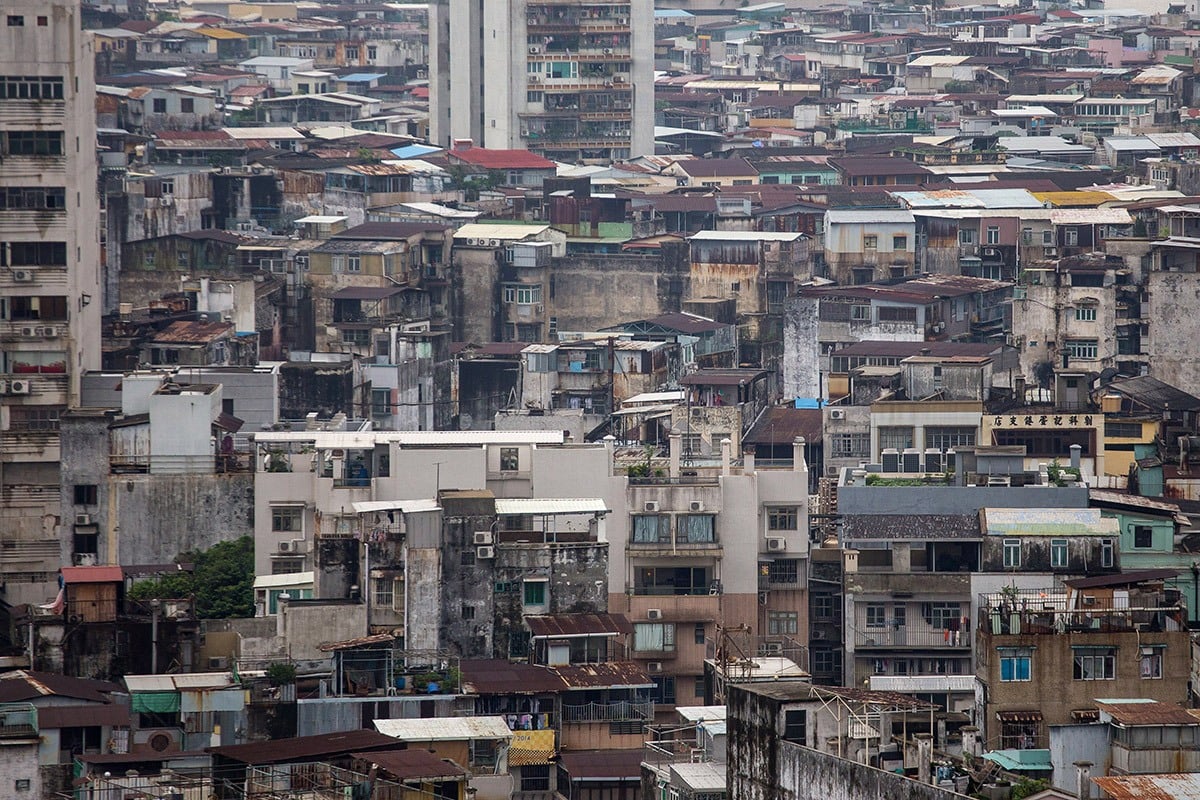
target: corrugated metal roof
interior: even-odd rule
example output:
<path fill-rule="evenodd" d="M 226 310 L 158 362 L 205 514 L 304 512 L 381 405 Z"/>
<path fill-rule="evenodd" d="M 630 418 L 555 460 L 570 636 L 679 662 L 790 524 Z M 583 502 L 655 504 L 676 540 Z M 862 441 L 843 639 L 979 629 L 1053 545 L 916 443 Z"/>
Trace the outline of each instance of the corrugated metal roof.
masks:
<path fill-rule="evenodd" d="M 136 675 L 127 675 L 123 679 L 130 692 L 152 692 L 227 688 L 235 685 L 230 672 L 211 672 L 206 673 Z"/>
<path fill-rule="evenodd" d="M 743 242 L 768 241 L 784 241 L 791 242 L 806 238 L 804 233 L 746 231 L 722 231 L 704 230 L 696 233 L 689 237 L 691 241 L 739 241 Z"/>
<path fill-rule="evenodd" d="M 632 781 L 640 781 L 643 750 L 639 748 L 624 750 L 607 750 L 569 751 L 561 753 L 559 757 L 559 764 L 568 774 L 572 782 L 577 781 L 623 780 Z"/>
<path fill-rule="evenodd" d="M 377 764 L 383 772 L 393 778 L 403 781 L 436 779 L 441 780 L 459 778 L 466 778 L 467 771 L 448 759 L 441 759 L 431 752 L 423 749 L 407 749 L 369 753 L 352 753 L 351 757 Z"/>
<path fill-rule="evenodd" d="M 717 706 L 693 706 L 677 707 L 676 710 L 680 718 L 688 722 L 697 722 L 713 720 L 725 720 L 727 717 L 727 707 L 723 705 Z"/>
<path fill-rule="evenodd" d="M 81 566 L 79 567 L 64 567 L 60 570 L 65 584 L 100 583 L 122 582 L 125 578 L 121 566 Z"/>
<path fill-rule="evenodd" d="M 318 448 L 370 448 L 377 444 L 395 443 L 402 447 L 478 446 L 496 444 L 561 444 L 565 439 L 562 431 L 535 430 L 531 431 L 457 431 L 393 432 L 281 431 L 267 431 L 255 433 L 255 441 L 259 443 L 311 443 Z"/>
<path fill-rule="evenodd" d="M 518 240 L 544 233 L 550 226 L 544 225 L 477 223 L 470 223 L 464 225 L 457 230 L 454 235 L 455 240 L 472 238 L 514 240 Z"/>
<path fill-rule="evenodd" d="M 1133 221 L 1128 211 L 1123 208 L 1085 208 L 1083 209 L 1054 209 L 1050 217 L 1051 223 L 1055 225 L 1132 225 Z"/>
<path fill-rule="evenodd" d="M 495 502 L 497 515 L 542 515 L 606 513 L 610 510 L 605 500 L 598 498 L 512 498 L 502 499 L 498 498 Z"/>
<path fill-rule="evenodd" d="M 333 642 L 322 643 L 318 648 L 321 652 L 331 652 L 351 649 L 378 644 L 385 644 L 395 641 L 395 636 L 386 633 L 372 635 Z"/>
<path fill-rule="evenodd" d="M 450 717 L 419 719 L 402 719 L 374 720 L 375 728 L 381 733 L 403 742 L 464 741 L 483 739 L 494 739 L 511 740 L 512 734 L 503 716 L 480 716 L 476 717 Z"/>
<path fill-rule="evenodd" d="M 353 730 L 342 732 L 208 748 L 206 752 L 228 760 L 248 764 L 266 764 L 310 761 L 342 754 L 357 753 L 365 751 L 400 749 L 400 745 L 395 739 L 371 730 Z"/>
<path fill-rule="evenodd" d="M 679 402 L 684 400 L 686 395 L 681 391 L 666 391 L 664 392 L 650 392 L 638 394 L 623 401 L 622 405 L 626 407 L 642 404 L 654 404 L 670 402 Z"/>
<path fill-rule="evenodd" d="M 703 792 L 720 792 L 726 788 L 726 772 L 725 765 L 712 762 L 701 762 L 697 763 L 684 763 L 672 765 L 670 770 L 675 778 L 694 793 Z"/>
<path fill-rule="evenodd" d="M 826 218 L 829 224 L 908 223 L 914 223 L 914 218 L 911 211 L 902 209 L 874 209 L 868 210 L 846 209 L 831 209 L 826 212 Z"/>
<path fill-rule="evenodd" d="M 563 666 L 555 668 L 566 684 L 568 689 L 592 689 L 605 688 L 620 689 L 653 687 L 654 683 L 640 663 L 629 661 L 613 661 L 601 663 Z"/>
<path fill-rule="evenodd" d="M 976 677 L 972 675 L 934 675 L 916 676 L 912 675 L 898 676 L 875 675 L 870 677 L 870 688 L 874 691 L 889 691 L 907 694 L 939 692 L 974 692 Z"/>
<path fill-rule="evenodd" d="M 440 510 L 440 506 L 436 499 L 418 499 L 416 500 L 388 501 L 369 501 L 353 503 L 352 507 L 355 513 L 360 514 L 365 513 L 391 511 L 399 511 L 403 513 L 420 513 Z"/>
<path fill-rule="evenodd" d="M 1148 700 L 1129 702 L 1112 703 L 1098 698 L 1096 703 L 1100 711 L 1110 716 L 1113 721 L 1119 724 L 1128 726 L 1189 725 L 1200 725 L 1200 710 L 1185 709 L 1179 706 L 1163 702 Z"/>
<path fill-rule="evenodd" d="M 1145 137 L 1160 147 L 1200 147 L 1200 138 L 1193 133 L 1189 132 L 1169 132 L 1167 133 L 1159 133 L 1147 134 Z"/>
<path fill-rule="evenodd" d="M 633 632 L 632 626 L 623 615 L 576 613 L 574 614 L 534 615 L 525 616 L 524 620 L 533 638 L 551 638 L 627 634 Z"/>
<path fill-rule="evenodd" d="M 1096 777 L 1091 780 L 1114 800 L 1200 800 L 1200 773 L 1180 773 L 1176 774 L 1152 774 L 1148 775 Z"/>
<path fill-rule="evenodd" d="M 245 139 L 254 140 L 268 139 L 273 140 L 287 139 L 294 140 L 300 140 L 305 138 L 304 134 L 294 128 L 288 127 L 241 127 L 237 128 L 227 128 L 223 129 L 231 138 L 241 140 Z"/>

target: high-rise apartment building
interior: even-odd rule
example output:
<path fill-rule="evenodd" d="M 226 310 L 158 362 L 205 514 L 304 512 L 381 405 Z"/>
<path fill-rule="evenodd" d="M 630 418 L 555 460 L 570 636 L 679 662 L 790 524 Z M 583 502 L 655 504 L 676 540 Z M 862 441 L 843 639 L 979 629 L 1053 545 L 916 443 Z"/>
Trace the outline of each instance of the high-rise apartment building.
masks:
<path fill-rule="evenodd" d="M 0 600 L 9 605 L 45 600 L 59 566 L 69 562 L 71 534 L 88 535 L 88 519 L 61 519 L 58 424 L 60 414 L 78 401 L 81 372 L 101 366 L 101 298 L 94 75 L 91 38 L 81 29 L 79 0 L 9 0 L 0 12 L 0 543 Z M 95 487 L 72 487 L 86 499 Z"/>
<path fill-rule="evenodd" d="M 551 159 L 569 162 L 603 162 L 653 153 L 654 104 L 653 89 L 653 0 L 434 0 L 430 10 L 431 140 L 446 147 L 455 139 L 469 139 L 488 149 L 529 149 Z"/>

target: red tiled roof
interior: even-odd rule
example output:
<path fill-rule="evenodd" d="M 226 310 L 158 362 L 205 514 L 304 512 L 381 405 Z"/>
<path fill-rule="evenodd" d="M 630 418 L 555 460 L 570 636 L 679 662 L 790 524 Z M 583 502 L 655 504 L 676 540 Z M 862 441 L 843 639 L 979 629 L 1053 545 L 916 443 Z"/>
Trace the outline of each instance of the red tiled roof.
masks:
<path fill-rule="evenodd" d="M 448 158 L 459 160 L 468 164 L 486 169 L 555 169 L 555 163 L 541 156 L 525 150 L 516 150 L 488 149 L 476 147 L 471 147 L 467 149 L 453 150 L 447 153 Z"/>

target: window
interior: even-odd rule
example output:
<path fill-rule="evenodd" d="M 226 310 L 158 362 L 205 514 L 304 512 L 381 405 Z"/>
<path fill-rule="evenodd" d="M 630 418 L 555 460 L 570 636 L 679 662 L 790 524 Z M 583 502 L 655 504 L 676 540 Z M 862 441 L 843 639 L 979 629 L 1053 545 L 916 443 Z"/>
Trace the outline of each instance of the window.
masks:
<path fill-rule="evenodd" d="M 550 765 L 546 764 L 541 765 L 527 764 L 521 767 L 521 781 L 520 790 L 524 792 L 550 792 Z"/>
<path fill-rule="evenodd" d="M 390 577 L 372 578 L 372 603 L 377 609 L 382 608 L 392 608 L 395 600 L 394 589 L 394 580 Z"/>
<path fill-rule="evenodd" d="M 460 565 L 466 567 L 474 566 L 476 559 L 475 550 L 472 548 L 466 548 L 460 552 Z"/>
<path fill-rule="evenodd" d="M 825 620 L 833 618 L 834 614 L 834 598 L 830 595 L 814 595 L 812 599 L 812 613 L 814 618 Z"/>
<path fill-rule="evenodd" d="M 705 677 L 701 675 L 695 677 L 694 681 L 693 692 L 694 696 L 701 704 L 706 696 L 707 689 Z"/>
<path fill-rule="evenodd" d="M 63 187 L 5 187 L 0 189 L 0 209 L 19 210 L 64 210 L 66 203 L 66 193 Z"/>
<path fill-rule="evenodd" d="M 840 668 L 838 664 L 837 652 L 829 650 L 816 650 L 812 654 L 813 671 L 816 673 L 827 674 L 840 672 Z"/>
<path fill-rule="evenodd" d="M 460 615 L 462 619 L 467 621 L 475 619 L 476 611 L 475 607 L 467 604 L 462 604 L 460 608 Z"/>
<path fill-rule="evenodd" d="M 73 489 L 74 497 L 74 503 L 77 505 L 97 505 L 98 489 L 97 485 L 89 484 L 76 484 Z"/>
<path fill-rule="evenodd" d="M 37 16 L 37 26 L 42 27 L 48 27 L 48 16 Z"/>
<path fill-rule="evenodd" d="M 794 507 L 783 507 L 769 508 L 767 513 L 768 517 L 768 530 L 773 531 L 794 531 L 798 530 L 798 508 Z"/>
<path fill-rule="evenodd" d="M 346 264 L 346 271 L 352 273 L 360 273 L 362 270 L 362 261 L 360 255 L 351 255 L 347 257 Z"/>
<path fill-rule="evenodd" d="M 768 614 L 768 635 L 794 635 L 798 633 L 798 615 L 796 612 L 778 611 L 770 611 Z"/>
<path fill-rule="evenodd" d="M 499 455 L 499 463 L 501 472 L 514 472 L 519 470 L 520 463 L 519 452 L 519 448 L 513 447 L 501 447 Z"/>
<path fill-rule="evenodd" d="M 1007 538 L 1003 540 L 1003 564 L 1005 569 L 1018 569 L 1021 565 L 1021 541 L 1018 539 L 1009 539 Z"/>
<path fill-rule="evenodd" d="M 7 15 L 7 25 L 10 27 L 24 27 L 24 17 L 19 15 Z"/>
<path fill-rule="evenodd" d="M 1068 543 L 1067 539 L 1057 538 L 1051 540 L 1050 551 L 1050 565 L 1052 569 L 1065 569 L 1068 564 Z"/>
<path fill-rule="evenodd" d="M 799 568 L 797 559 L 779 559 L 771 562 L 768 567 L 768 581 L 772 584 L 783 584 L 788 585 L 798 583 Z"/>
<path fill-rule="evenodd" d="M 907 251 L 908 247 L 908 237 L 905 235 L 894 235 L 892 238 L 892 251 Z"/>
<path fill-rule="evenodd" d="M 702 515 L 680 515 L 677 524 L 678 531 L 677 544 L 704 544 L 715 543 L 715 516 L 706 514 Z"/>
<path fill-rule="evenodd" d="M 26 76 L 0 76 L 0 99 L 19 99 L 62 100 L 64 96 L 64 82 L 62 78 L 54 77 Z"/>
<path fill-rule="evenodd" d="M 1116 647 L 1081 647 L 1074 649 L 1074 665 L 1073 676 L 1075 680 L 1115 680 Z"/>
<path fill-rule="evenodd" d="M 633 517 L 633 534 L 632 543 L 648 544 L 671 543 L 671 533 L 670 518 L 666 515 L 651 515 L 637 515 Z"/>
<path fill-rule="evenodd" d="M 635 623 L 634 628 L 634 650 L 640 652 L 673 652 L 675 648 L 675 623 Z"/>
<path fill-rule="evenodd" d="M 902 450 L 913 447 L 913 428 L 907 427 L 884 426 L 878 429 L 880 449 L 893 449 Z"/>
<path fill-rule="evenodd" d="M 696 623 L 694 629 L 694 643 L 698 645 L 704 645 L 706 641 L 706 632 L 704 623 Z"/>
<path fill-rule="evenodd" d="M 1153 528 L 1148 526 L 1137 525 L 1133 527 L 1133 544 L 1134 548 L 1143 549 L 1153 547 Z"/>
<path fill-rule="evenodd" d="M 1033 232 L 1032 228 L 1026 227 L 1022 229 L 1021 236 L 1022 244 L 1026 246 L 1032 245 L 1033 239 Z"/>
<path fill-rule="evenodd" d="M 986 245 L 997 245 L 1000 241 L 1000 230 L 998 226 L 988 226 L 986 229 Z"/>
<path fill-rule="evenodd" d="M 167 113 L 167 100 L 164 98 L 156 98 L 152 100 L 152 109 L 154 114 L 163 114 Z"/>
<path fill-rule="evenodd" d="M 9 430 L 14 431 L 40 431 L 47 432 L 59 430 L 59 418 L 64 408 L 40 406 L 9 406 L 10 419 Z"/>
<path fill-rule="evenodd" d="M 999 648 L 1000 680 L 1004 682 L 1031 681 L 1032 648 Z"/>
<path fill-rule="evenodd" d="M 62 155 L 64 151 L 63 131 L 10 131 L 5 134 L 5 152 L 10 155 L 19 156 L 53 156 Z"/>
<path fill-rule="evenodd" d="M 1113 539 L 1101 539 L 1101 552 L 1100 559 L 1102 568 L 1112 568 L 1114 565 L 1114 553 L 1115 551 Z"/>
<path fill-rule="evenodd" d="M 182 98 L 180 101 L 180 112 L 186 114 L 192 114 L 195 110 L 195 102 L 193 98 Z"/>
<path fill-rule="evenodd" d="M 975 427 L 957 426 L 926 426 L 925 431 L 925 447 L 946 450 L 962 447 L 974 446 L 976 442 L 976 431 Z"/>
<path fill-rule="evenodd" d="M 29 266 L 62 267 L 67 266 L 67 251 L 65 242 L 9 242 L 6 247 L 0 244 L 0 266 L 24 267 Z"/>
<path fill-rule="evenodd" d="M 1097 306 L 1077 306 L 1074 310 L 1074 316 L 1076 321 L 1097 321 Z"/>
<path fill-rule="evenodd" d="M 655 686 L 650 691 L 650 699 L 657 704 L 672 705 L 676 703 L 676 680 L 674 676 L 662 676 L 653 679 Z"/>
<path fill-rule="evenodd" d="M 1162 670 L 1163 654 L 1159 648 L 1143 648 L 1140 660 L 1140 675 L 1142 679 L 1160 679 L 1163 677 Z M 1154 652 L 1146 652 L 1152 649 Z"/>
<path fill-rule="evenodd" d="M 525 580 L 523 588 L 523 604 L 526 606 L 547 606 L 548 580 Z"/>
<path fill-rule="evenodd" d="M 886 607 L 881 604 L 869 604 L 866 609 L 867 619 L 867 627 L 876 628 L 886 627 Z"/>
<path fill-rule="evenodd" d="M 302 518 L 303 508 L 298 506 L 272 507 L 272 532 L 300 532 L 302 528 Z"/>
<path fill-rule="evenodd" d="M 877 250 L 878 246 L 878 236 L 874 235 L 863 235 L 863 250 Z"/>
<path fill-rule="evenodd" d="M 535 286 L 519 286 L 515 287 L 515 296 L 517 304 L 522 305 L 528 305 L 542 302 L 542 288 L 539 284 Z"/>
<path fill-rule="evenodd" d="M 1078 229 L 1074 227 L 1069 227 L 1065 229 L 1065 237 L 1064 242 L 1065 246 L 1070 247 L 1077 246 L 1079 241 L 1079 236 Z"/>
<path fill-rule="evenodd" d="M 871 307 L 868 305 L 851 305 L 851 320 L 856 321 L 871 321 Z"/>
<path fill-rule="evenodd" d="M 922 616 L 925 622 L 936 630 L 958 630 L 962 617 L 961 605 L 957 603 L 931 602 L 922 604 Z"/>
<path fill-rule="evenodd" d="M 369 45 L 367 48 L 367 56 L 368 60 L 373 61 L 377 58 L 377 46 L 373 45 Z"/>
<path fill-rule="evenodd" d="M 869 458 L 870 437 L 868 433 L 843 433 L 830 436 L 831 454 L 832 458 Z"/>
<path fill-rule="evenodd" d="M 1074 339 L 1066 341 L 1066 349 L 1071 359 L 1094 360 L 1098 358 L 1098 340 L 1092 340 Z"/>
<path fill-rule="evenodd" d="M 917 317 L 917 308 L 909 306 L 904 307 L 896 306 L 882 306 L 878 308 L 877 317 L 879 322 L 915 322 Z"/>
<path fill-rule="evenodd" d="M 1052 229 L 1047 229 L 1042 231 L 1042 243 L 1043 247 L 1050 247 L 1054 246 L 1054 237 Z"/>
<path fill-rule="evenodd" d="M 1104 432 L 1105 438 L 1127 438 L 1140 439 L 1142 436 L 1142 427 L 1141 423 L 1129 423 L 1105 422 Z"/>
<path fill-rule="evenodd" d="M 975 243 L 976 231 L 969 228 L 960 228 L 959 233 L 959 241 L 960 245 L 972 245 Z"/>
<path fill-rule="evenodd" d="M 784 714 L 784 731 L 783 740 L 789 742 L 803 745 L 807 744 L 807 711 L 802 710 L 786 710 Z"/>
<path fill-rule="evenodd" d="M 376 389 L 372 388 L 371 394 L 372 414 L 376 416 L 387 416 L 391 415 L 391 390 L 386 388 L 382 389 Z"/>

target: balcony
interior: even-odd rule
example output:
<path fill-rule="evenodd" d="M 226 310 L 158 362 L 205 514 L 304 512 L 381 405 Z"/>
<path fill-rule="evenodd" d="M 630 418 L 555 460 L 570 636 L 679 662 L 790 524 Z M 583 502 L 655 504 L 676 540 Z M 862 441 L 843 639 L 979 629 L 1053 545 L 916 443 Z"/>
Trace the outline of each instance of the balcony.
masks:
<path fill-rule="evenodd" d="M 855 636 L 856 650 L 868 650 L 876 648 L 896 649 L 900 648 L 925 649 L 929 648 L 944 649 L 963 649 L 968 650 L 973 646 L 969 629 L 956 631 L 902 626 L 881 628 L 863 628 L 856 631 Z"/>
<path fill-rule="evenodd" d="M 579 705 L 562 705 L 562 723 L 567 724 L 606 722 L 651 721 L 654 717 L 654 704 L 650 702 L 619 701 L 610 703 L 590 703 Z M 674 656 L 673 652 L 661 654 L 663 656 Z"/>
<path fill-rule="evenodd" d="M 25 703 L 12 703 L 8 704 L 0 704 L 0 739 L 36 739 L 38 735 L 37 709 L 32 705 Z"/>
<path fill-rule="evenodd" d="M 1186 614 L 1179 592 L 1173 589 L 1145 591 L 1132 590 L 1127 598 L 1095 596 L 1083 591 L 1070 595 L 1051 589 L 1039 590 L 1020 590 L 980 595 L 979 631 L 987 635 L 1049 635 L 1081 633 L 1124 633 L 1136 631 L 1177 631 L 1186 629 Z"/>

